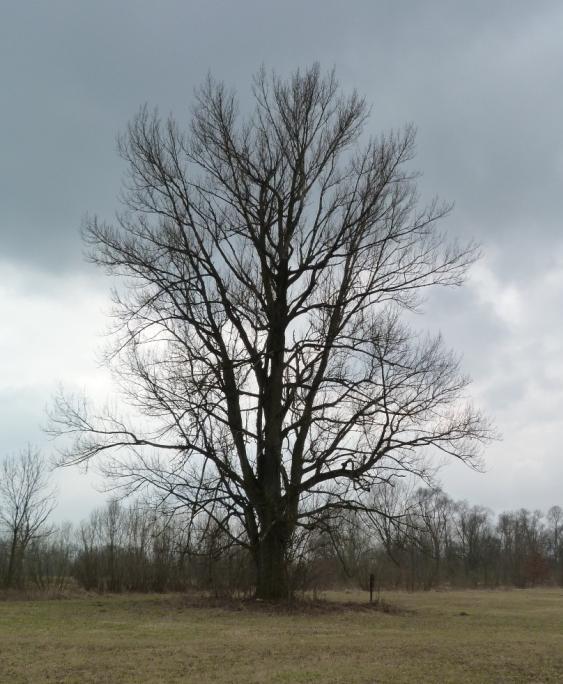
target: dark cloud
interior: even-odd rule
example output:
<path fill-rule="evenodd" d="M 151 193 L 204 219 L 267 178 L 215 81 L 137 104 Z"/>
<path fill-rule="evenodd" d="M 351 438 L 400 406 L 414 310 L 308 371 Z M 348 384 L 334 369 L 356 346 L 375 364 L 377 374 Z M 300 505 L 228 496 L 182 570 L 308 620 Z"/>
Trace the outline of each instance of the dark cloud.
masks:
<path fill-rule="evenodd" d="M 209 70 L 247 93 L 249 77 L 262 62 L 283 72 L 318 59 L 328 68 L 334 65 L 344 85 L 358 87 L 373 105 L 372 129 L 379 130 L 413 121 L 419 126 L 419 166 L 425 173 L 421 186 L 425 194 L 438 193 L 458 204 L 452 223 L 463 234 L 475 234 L 492 249 L 499 249 L 505 270 L 515 258 L 521 267 L 540 261 L 537 232 L 554 241 L 560 224 L 563 171 L 559 123 L 563 118 L 563 91 L 558 86 L 563 44 L 560 40 L 563 16 L 559 3 L 351 2 L 287 2 L 281 5 L 259 2 L 159 3 L 132 1 L 87 3 L 59 0 L 49 3 L 19 3 L 4 9 L 0 40 L 2 55 L 0 74 L 4 98 L 0 176 L 0 226 L 3 255 L 32 262 L 42 268 L 80 265 L 80 245 L 77 229 L 85 212 L 113 213 L 121 170 L 114 148 L 115 134 L 144 101 L 183 116 L 188 110 L 192 90 Z M 518 258 L 519 247 L 533 253 L 531 260 Z"/>

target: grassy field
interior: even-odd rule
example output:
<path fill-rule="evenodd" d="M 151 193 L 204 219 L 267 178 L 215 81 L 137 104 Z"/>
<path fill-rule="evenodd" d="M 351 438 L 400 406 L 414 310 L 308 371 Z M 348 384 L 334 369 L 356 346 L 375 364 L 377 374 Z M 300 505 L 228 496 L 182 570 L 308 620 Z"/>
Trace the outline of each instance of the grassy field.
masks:
<path fill-rule="evenodd" d="M 266 606 L 254 607 L 242 604 L 227 606 L 198 605 L 179 596 L 132 596 L 86 597 L 58 600 L 0 601 L 0 683 L 85 682 L 173 683 L 178 682 L 340 682 L 344 684 L 375 682 L 563 682 L 563 589 L 530 590 L 439 592 L 409 594 L 383 594 L 383 599 L 398 610 L 386 613 L 352 605 L 334 607 L 333 602 L 365 602 L 365 595 L 327 594 L 324 603 L 291 613 L 276 614 Z"/>

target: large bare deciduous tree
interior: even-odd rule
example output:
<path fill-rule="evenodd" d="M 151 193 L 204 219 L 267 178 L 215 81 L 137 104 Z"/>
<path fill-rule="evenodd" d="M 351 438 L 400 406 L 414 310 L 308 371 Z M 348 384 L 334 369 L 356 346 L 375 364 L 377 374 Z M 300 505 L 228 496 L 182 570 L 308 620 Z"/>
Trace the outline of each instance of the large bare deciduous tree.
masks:
<path fill-rule="evenodd" d="M 92 261 L 123 279 L 114 296 L 119 326 L 110 362 L 129 401 L 143 422 L 108 413 L 94 414 L 87 403 L 63 396 L 57 398 L 50 426 L 55 433 L 75 434 L 75 441 L 63 453 L 64 464 L 83 462 L 107 452 L 106 470 L 129 491 L 149 484 L 167 499 L 204 513 L 252 552 L 257 568 L 257 597 L 275 599 L 287 596 L 286 553 L 298 526 L 312 526 L 336 511 L 367 506 L 364 493 L 407 472 L 422 474 L 433 450 L 473 464 L 490 429 L 480 414 L 462 401 L 468 381 L 440 338 L 416 334 L 402 319 L 402 312 L 418 309 L 423 292 L 436 285 L 459 285 L 477 250 L 447 240 L 437 225 L 449 208 L 437 201 L 420 207 L 414 175 L 408 166 L 414 151 L 413 127 L 372 139 L 364 133 L 369 110 L 359 94 L 343 94 L 333 74 L 323 75 L 317 65 L 286 80 L 261 70 L 253 81 L 254 108 L 242 116 L 234 94 L 210 77 L 199 90 L 188 129 L 143 107 L 118 142 L 128 170 L 123 199 L 125 208 L 113 225 L 91 219 L 84 230 Z"/>

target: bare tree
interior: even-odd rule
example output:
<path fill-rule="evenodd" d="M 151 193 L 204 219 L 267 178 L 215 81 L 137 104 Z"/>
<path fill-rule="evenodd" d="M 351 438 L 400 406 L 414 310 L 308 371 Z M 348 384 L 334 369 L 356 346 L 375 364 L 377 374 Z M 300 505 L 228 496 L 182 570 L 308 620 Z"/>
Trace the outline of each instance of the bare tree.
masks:
<path fill-rule="evenodd" d="M 235 95 L 210 77 L 198 91 L 190 127 L 184 133 L 176 122 L 142 108 L 118 143 L 129 170 L 123 198 L 125 208 L 113 226 L 92 218 L 84 231 L 93 261 L 124 280 L 115 297 L 118 328 L 109 361 L 130 404 L 144 421 L 105 412 L 96 414 L 85 401 L 59 395 L 52 414 L 52 432 L 75 435 L 74 443 L 61 453 L 63 464 L 81 463 L 107 451 L 106 471 L 129 492 L 150 484 L 166 499 L 206 514 L 253 554 L 257 570 L 257 596 L 276 599 L 287 595 L 286 552 L 298 525 L 312 525 L 330 510 L 365 507 L 362 494 L 406 471 L 424 475 L 426 457 L 437 450 L 473 465 L 490 429 L 479 413 L 460 400 L 469 382 L 439 338 L 417 334 L 401 321 L 401 312 L 417 310 L 423 293 L 435 285 L 459 285 L 469 264 L 476 258 L 476 248 L 447 242 L 436 224 L 450 209 L 437 201 L 419 207 L 414 174 L 406 167 L 414 152 L 414 128 L 368 140 L 363 132 L 369 110 L 359 94 L 343 95 L 333 74 L 322 75 L 317 65 L 286 80 L 260 71 L 253 81 L 254 110 L 241 122 Z"/>
<path fill-rule="evenodd" d="M 50 533 L 51 529 L 47 524 L 48 517 L 56 505 L 54 490 L 49 486 L 47 466 L 39 451 L 29 446 L 19 454 L 4 458 L 0 466 L 0 528 L 4 528 L 8 539 L 7 550 L 7 564 L 4 580 L 5 585 L 10 587 L 15 583 L 22 580 L 22 566 L 25 553 L 30 543 L 42 539 Z"/>
<path fill-rule="evenodd" d="M 490 570 L 491 560 L 491 552 L 495 547 L 492 525 L 492 512 L 487 508 L 480 506 L 470 506 L 465 500 L 455 504 L 455 514 L 452 520 L 459 548 L 459 555 L 463 563 L 463 575 L 466 581 L 472 582 L 476 587 L 481 580 L 486 585 L 489 580 L 487 574 Z"/>

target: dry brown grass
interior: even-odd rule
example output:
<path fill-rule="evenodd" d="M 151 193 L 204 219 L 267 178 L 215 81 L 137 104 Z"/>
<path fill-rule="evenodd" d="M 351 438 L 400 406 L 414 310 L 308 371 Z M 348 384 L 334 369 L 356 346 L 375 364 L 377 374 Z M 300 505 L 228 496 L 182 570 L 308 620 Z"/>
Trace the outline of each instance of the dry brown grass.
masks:
<path fill-rule="evenodd" d="M 328 593 L 325 603 L 310 604 L 279 612 L 270 606 L 236 602 L 212 604 L 176 596 L 120 596 L 71 598 L 46 601 L 5 601 L 0 603 L 0 682 L 4 683 L 175 682 L 339 682 L 344 683 L 399 682 L 563 682 L 563 589 L 439 592 L 382 595 L 384 600 L 397 609 L 387 613 L 365 607 L 365 595 Z"/>

